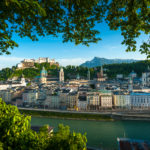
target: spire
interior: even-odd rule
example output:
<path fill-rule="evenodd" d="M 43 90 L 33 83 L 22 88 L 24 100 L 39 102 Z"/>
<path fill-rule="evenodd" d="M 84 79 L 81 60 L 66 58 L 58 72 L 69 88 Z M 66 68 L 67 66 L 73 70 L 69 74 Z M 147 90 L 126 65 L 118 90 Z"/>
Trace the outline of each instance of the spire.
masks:
<path fill-rule="evenodd" d="M 77 80 L 81 79 L 80 78 L 79 72 L 77 75 Z"/>
<path fill-rule="evenodd" d="M 101 66 L 100 77 L 103 77 L 103 66 Z"/>
<path fill-rule="evenodd" d="M 150 71 L 150 67 L 148 65 L 147 70 Z"/>
<path fill-rule="evenodd" d="M 64 72 L 62 66 L 59 73 L 59 80 L 60 82 L 64 82 Z"/>
<path fill-rule="evenodd" d="M 87 76 L 88 80 L 90 80 L 90 70 L 88 68 L 88 71 Z"/>

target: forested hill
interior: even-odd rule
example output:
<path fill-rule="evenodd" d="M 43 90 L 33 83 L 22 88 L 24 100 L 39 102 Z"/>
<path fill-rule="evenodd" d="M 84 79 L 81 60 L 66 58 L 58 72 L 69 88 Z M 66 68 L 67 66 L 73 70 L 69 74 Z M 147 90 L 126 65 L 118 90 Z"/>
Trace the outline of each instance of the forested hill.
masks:
<path fill-rule="evenodd" d="M 127 59 L 108 59 L 104 58 L 94 57 L 91 61 L 87 61 L 79 66 L 82 66 L 90 68 L 100 66 L 107 64 L 111 64 L 122 63 L 129 63 L 136 62 L 139 60 Z"/>
<path fill-rule="evenodd" d="M 54 65 L 50 66 L 49 64 L 45 63 L 41 64 L 35 64 L 35 68 L 27 68 L 23 70 L 19 70 L 15 67 L 2 69 L 0 72 L 0 81 L 4 81 L 10 78 L 15 77 L 21 77 L 23 74 L 25 78 L 27 78 L 32 79 L 40 75 L 40 72 L 43 66 L 44 66 L 47 71 L 48 71 L 48 75 L 52 77 L 59 77 L 59 72 L 60 68 Z M 150 66 L 150 61 L 146 60 L 144 61 L 140 61 L 131 63 L 113 64 L 103 65 L 104 71 L 104 73 L 106 73 L 109 79 L 110 78 L 115 78 L 117 74 L 123 74 L 126 76 L 127 76 L 134 70 L 138 75 L 140 77 L 142 73 L 146 71 L 148 66 Z M 87 77 L 88 68 L 87 67 L 79 66 L 67 66 L 62 68 L 64 68 L 65 78 L 65 80 L 70 79 L 74 79 L 77 77 L 78 73 L 82 79 L 83 78 L 86 79 Z M 100 70 L 101 67 L 99 66 L 94 68 L 89 68 L 91 76 L 91 79 L 95 78 Z"/>
<path fill-rule="evenodd" d="M 144 73 L 147 69 L 149 65 L 150 67 L 150 60 L 144 60 L 146 61 L 141 61 L 130 63 L 114 64 L 104 65 L 104 67 L 107 71 L 106 72 L 109 78 L 113 78 L 116 77 L 116 74 L 122 74 L 126 76 L 128 76 L 132 71 L 136 72 L 139 77 L 141 77 L 143 71 Z"/>

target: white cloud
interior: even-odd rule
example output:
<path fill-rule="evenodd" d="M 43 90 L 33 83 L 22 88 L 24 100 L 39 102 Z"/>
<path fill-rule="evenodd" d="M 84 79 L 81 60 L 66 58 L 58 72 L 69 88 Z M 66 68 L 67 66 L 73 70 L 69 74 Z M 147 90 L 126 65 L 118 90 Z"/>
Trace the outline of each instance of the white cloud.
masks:
<path fill-rule="evenodd" d="M 0 69 L 8 67 L 10 67 L 14 66 L 18 63 L 24 59 L 24 58 L 17 57 L 5 56 L 0 56 Z"/>
<path fill-rule="evenodd" d="M 57 63 L 58 61 L 60 65 L 64 66 L 71 65 L 75 65 L 76 66 L 81 64 L 88 60 L 89 59 L 81 58 L 65 58 L 63 59 L 56 59 Z"/>

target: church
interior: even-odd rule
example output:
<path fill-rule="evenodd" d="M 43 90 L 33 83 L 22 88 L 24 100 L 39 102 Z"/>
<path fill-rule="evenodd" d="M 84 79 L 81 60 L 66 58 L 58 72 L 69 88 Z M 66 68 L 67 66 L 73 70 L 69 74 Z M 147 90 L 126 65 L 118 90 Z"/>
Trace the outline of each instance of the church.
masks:
<path fill-rule="evenodd" d="M 104 82 L 102 81 L 106 81 L 106 77 L 103 72 L 103 66 L 101 66 L 101 68 L 100 73 L 97 73 L 97 81 Z"/>
<path fill-rule="evenodd" d="M 143 74 L 142 72 L 142 86 L 145 87 L 150 87 L 150 70 L 149 65 L 147 69 Z"/>
<path fill-rule="evenodd" d="M 58 82 L 63 83 L 64 81 L 64 72 L 62 67 L 59 72 L 59 77 L 53 77 L 49 76 L 45 68 L 46 67 L 43 67 L 40 73 L 39 82 L 41 84 L 47 84 L 56 83 L 60 83 Z"/>

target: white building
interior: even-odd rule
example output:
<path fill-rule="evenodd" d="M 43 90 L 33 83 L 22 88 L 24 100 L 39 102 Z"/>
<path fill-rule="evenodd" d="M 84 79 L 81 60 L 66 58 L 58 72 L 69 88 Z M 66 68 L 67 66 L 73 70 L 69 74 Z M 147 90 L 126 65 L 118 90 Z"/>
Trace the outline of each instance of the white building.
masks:
<path fill-rule="evenodd" d="M 131 107 L 134 109 L 148 109 L 150 106 L 150 93 L 132 93 L 130 94 L 131 100 Z"/>
<path fill-rule="evenodd" d="M 112 108 L 112 100 L 113 100 L 112 96 L 112 92 L 107 90 L 102 90 L 98 91 L 100 92 L 100 106 L 103 108 Z"/>
<path fill-rule="evenodd" d="M 0 84 L 0 90 L 12 89 L 10 88 L 15 87 L 26 87 L 26 82 L 24 78 L 21 78 L 20 82 L 15 82 L 17 83 L 13 82 L 10 82 L 2 84 Z"/>
<path fill-rule="evenodd" d="M 122 79 L 123 78 L 123 74 L 117 74 L 116 77 L 118 79 Z"/>

